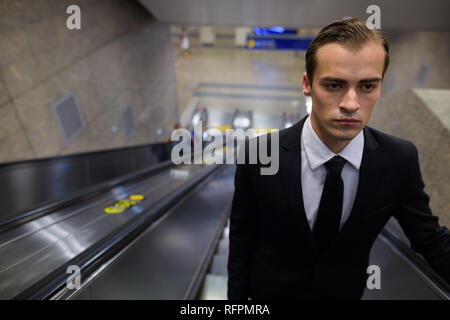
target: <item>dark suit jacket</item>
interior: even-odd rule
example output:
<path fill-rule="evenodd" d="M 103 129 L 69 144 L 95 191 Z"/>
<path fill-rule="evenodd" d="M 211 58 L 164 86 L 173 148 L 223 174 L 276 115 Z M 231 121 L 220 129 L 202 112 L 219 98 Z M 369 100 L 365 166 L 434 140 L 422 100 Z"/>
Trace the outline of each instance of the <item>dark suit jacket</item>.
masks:
<path fill-rule="evenodd" d="M 320 256 L 316 248 L 304 210 L 301 183 L 301 133 L 306 117 L 292 127 L 279 131 L 279 172 L 274 175 L 260 175 L 260 164 L 244 164 L 236 166 L 235 189 L 230 220 L 230 247 L 228 267 L 228 298 L 233 299 L 268 299 L 315 298 L 360 299 L 366 285 L 369 254 L 374 241 L 392 215 L 397 219 L 411 243 L 413 249 L 424 256 L 431 266 L 450 283 L 450 234 L 447 228 L 439 226 L 437 217 L 432 215 L 429 205 L 429 198 L 423 190 L 424 185 L 420 172 L 417 149 L 412 143 L 383 133 L 368 127 L 363 129 L 365 139 L 357 195 L 350 215 L 328 255 Z"/>

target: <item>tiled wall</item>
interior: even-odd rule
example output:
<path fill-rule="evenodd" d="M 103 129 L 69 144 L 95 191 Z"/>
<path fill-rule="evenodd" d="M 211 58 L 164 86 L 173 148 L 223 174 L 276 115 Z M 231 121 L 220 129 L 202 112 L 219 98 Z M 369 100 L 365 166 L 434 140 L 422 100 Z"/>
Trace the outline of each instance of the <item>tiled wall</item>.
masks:
<path fill-rule="evenodd" d="M 450 126 L 448 125 L 450 117 L 450 70 L 449 66 L 450 54 L 450 32 L 417 31 L 415 32 L 400 32 L 387 34 L 391 50 L 390 59 L 390 65 L 383 84 L 382 95 L 377 103 L 369 125 L 384 132 L 412 141 L 418 148 L 421 169 L 426 191 L 430 197 L 430 205 L 434 213 L 440 217 L 440 223 L 450 227 L 450 205 L 447 197 L 450 192 L 450 184 L 447 178 L 450 174 L 450 170 L 448 165 L 450 153 Z"/>
<path fill-rule="evenodd" d="M 386 32 L 387 37 L 390 45 L 390 64 L 383 83 L 382 95 L 388 95 L 392 93 L 405 91 L 410 89 L 421 88 L 450 89 L 450 70 L 449 66 L 450 54 L 450 32 L 420 31 L 404 31 L 402 32 Z"/>
<path fill-rule="evenodd" d="M 172 46 L 170 40 L 169 26 L 157 22 L 134 1 L 110 0 L 81 0 L 76 2 L 63 0 L 41 0 L 27 1 L 12 0 L 0 1 L 0 162 L 4 162 L 97 150 L 162 141 L 169 136 L 171 123 L 178 121 L 178 111 Z M 86 125 L 85 130 L 68 145 L 64 144 L 52 111 L 51 105 L 70 91 L 74 91 L 78 98 Z M 131 103 L 137 128 L 127 142 L 123 134 L 120 119 L 120 112 Z M 75 3 L 81 7 L 81 30 L 68 30 L 66 26 L 66 7 Z M 157 134 L 158 127 L 163 130 L 162 136 Z"/>
<path fill-rule="evenodd" d="M 411 141 L 415 144 L 418 150 L 422 177 L 425 184 L 425 190 L 430 197 L 430 206 L 434 214 L 440 217 L 440 224 L 450 227 L 450 205 L 449 201 L 450 185 L 448 178 L 450 174 L 449 164 L 450 160 L 450 89 L 416 89 L 403 92 L 396 93 L 382 99 L 378 102 L 370 122 L 370 126 L 392 135 Z"/>

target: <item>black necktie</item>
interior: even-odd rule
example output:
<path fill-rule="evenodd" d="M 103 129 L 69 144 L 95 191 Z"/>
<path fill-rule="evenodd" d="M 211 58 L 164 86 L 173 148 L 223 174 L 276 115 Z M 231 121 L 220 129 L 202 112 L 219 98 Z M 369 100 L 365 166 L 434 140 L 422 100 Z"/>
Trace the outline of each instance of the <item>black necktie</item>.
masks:
<path fill-rule="evenodd" d="M 324 253 L 329 250 L 333 243 L 336 239 L 339 232 L 341 217 L 343 198 L 343 192 L 344 188 L 343 181 L 341 177 L 341 171 L 346 162 L 346 160 L 339 156 L 335 156 L 324 164 L 327 170 L 327 174 L 319 206 L 318 214 L 313 231 L 313 237 L 320 252 Z"/>

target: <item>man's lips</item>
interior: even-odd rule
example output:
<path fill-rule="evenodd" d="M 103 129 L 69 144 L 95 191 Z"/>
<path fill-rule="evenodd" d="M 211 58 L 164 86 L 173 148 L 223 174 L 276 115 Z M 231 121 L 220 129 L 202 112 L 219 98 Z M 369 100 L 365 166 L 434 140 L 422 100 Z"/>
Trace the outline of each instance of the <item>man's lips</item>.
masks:
<path fill-rule="evenodd" d="M 349 118 L 345 118 L 343 119 L 335 120 L 338 124 L 343 125 L 355 125 L 359 123 L 360 121 L 360 120 Z"/>

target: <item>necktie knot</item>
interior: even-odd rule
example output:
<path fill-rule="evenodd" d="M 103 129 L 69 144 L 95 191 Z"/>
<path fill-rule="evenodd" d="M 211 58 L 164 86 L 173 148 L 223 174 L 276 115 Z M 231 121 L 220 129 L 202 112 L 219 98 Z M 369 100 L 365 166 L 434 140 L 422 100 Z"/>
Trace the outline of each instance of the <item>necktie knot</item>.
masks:
<path fill-rule="evenodd" d="M 328 172 L 332 171 L 336 172 L 340 174 L 342 170 L 344 165 L 345 165 L 346 161 L 345 159 L 339 156 L 334 156 L 333 158 L 328 161 L 324 164 Z"/>

